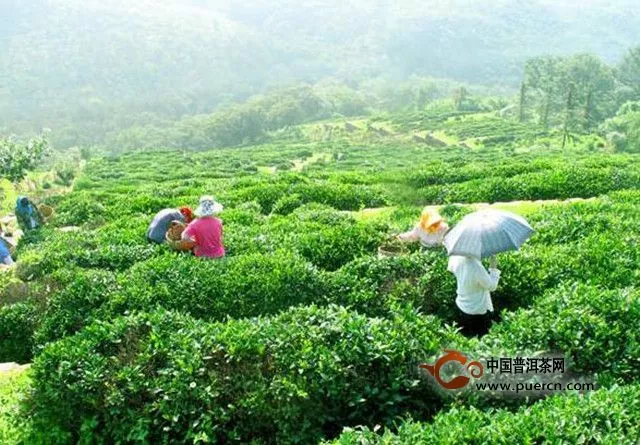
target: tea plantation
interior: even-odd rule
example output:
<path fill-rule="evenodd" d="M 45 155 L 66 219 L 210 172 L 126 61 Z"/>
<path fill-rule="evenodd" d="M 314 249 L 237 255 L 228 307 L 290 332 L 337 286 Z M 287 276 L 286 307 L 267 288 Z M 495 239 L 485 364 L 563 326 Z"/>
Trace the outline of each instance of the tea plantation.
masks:
<path fill-rule="evenodd" d="M 562 151 L 558 134 L 491 115 L 412 113 L 374 121 L 354 121 L 349 132 L 342 121 L 303 125 L 274 133 L 263 145 L 198 152 L 172 151 L 135 152 L 92 159 L 70 193 L 47 198 L 56 214 L 48 226 L 20 240 L 15 273 L 0 275 L 0 362 L 33 363 L 19 409 L 0 411 L 0 439 L 9 443 L 334 443 L 339 444 L 470 443 L 636 443 L 640 436 L 640 154 L 611 154 L 597 136 L 584 136 Z M 499 256 L 502 279 L 493 297 L 496 312 L 491 330 L 479 337 L 464 336 L 460 314 L 454 302 L 456 285 L 443 248 L 378 259 L 377 248 L 391 234 L 412 228 L 424 205 L 438 205 L 451 225 L 482 203 L 494 203 L 526 216 L 537 232 L 520 251 Z M 597 390 L 581 394 L 568 392 L 540 399 L 485 397 L 469 391 L 450 398 L 429 383 L 416 365 L 439 358 L 444 349 L 457 349 L 477 358 L 531 356 L 542 351 L 561 351 L 574 373 L 597 382 Z M 222 215 L 227 259 L 207 262 L 145 241 L 145 230 L 154 213 L 166 207 L 194 206 L 202 194 L 212 194 L 226 206 Z M 438 148 L 424 141 L 426 131 L 443 143 Z"/>

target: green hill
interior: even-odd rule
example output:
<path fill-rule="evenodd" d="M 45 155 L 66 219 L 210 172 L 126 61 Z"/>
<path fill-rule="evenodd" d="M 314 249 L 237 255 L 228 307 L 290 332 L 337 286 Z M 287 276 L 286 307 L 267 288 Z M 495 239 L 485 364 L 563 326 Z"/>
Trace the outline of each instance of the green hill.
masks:
<path fill-rule="evenodd" d="M 333 77 L 355 84 L 370 78 L 402 79 L 412 74 L 444 77 L 475 83 L 515 85 L 526 58 L 543 53 L 595 52 L 609 62 L 618 60 L 627 48 L 638 43 L 636 33 L 640 20 L 630 0 L 618 0 L 615 5 L 602 1 L 554 3 L 544 0 L 530 2 L 457 0 L 442 6 L 442 2 L 406 0 L 398 3 L 385 0 L 345 2 L 333 0 L 309 2 L 249 0 L 243 2 L 143 0 L 134 3 L 121 0 L 36 0 L 27 2 L 7 0 L 0 5 L 0 117 L 0 132 L 22 132 L 57 126 L 61 120 L 100 122 L 116 116 L 127 122 L 135 115 L 147 112 L 171 118 L 211 111 L 216 106 L 274 88 Z"/>

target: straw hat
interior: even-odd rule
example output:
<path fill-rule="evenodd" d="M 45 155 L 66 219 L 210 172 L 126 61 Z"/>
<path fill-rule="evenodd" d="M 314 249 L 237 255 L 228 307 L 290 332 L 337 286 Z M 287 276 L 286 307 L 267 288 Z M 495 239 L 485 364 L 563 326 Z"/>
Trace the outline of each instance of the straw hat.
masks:
<path fill-rule="evenodd" d="M 436 209 L 431 207 L 425 207 L 421 215 L 420 220 L 419 226 L 426 231 L 435 231 L 444 221 L 442 217 Z"/>
<path fill-rule="evenodd" d="M 201 217 L 212 216 L 222 212 L 223 206 L 219 203 L 211 196 L 203 196 L 200 200 L 198 208 L 194 212 L 196 216 Z"/>

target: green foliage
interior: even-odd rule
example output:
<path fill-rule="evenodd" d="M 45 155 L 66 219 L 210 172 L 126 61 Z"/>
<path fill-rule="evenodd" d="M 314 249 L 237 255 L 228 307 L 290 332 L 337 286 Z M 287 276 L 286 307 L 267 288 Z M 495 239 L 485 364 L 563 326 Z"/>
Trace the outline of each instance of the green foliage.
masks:
<path fill-rule="evenodd" d="M 636 153 L 640 152 L 640 102 L 627 102 L 621 107 L 616 116 L 608 120 L 603 124 L 602 129 L 607 135 L 608 141 L 616 151 L 625 152 L 632 152 Z"/>
<path fill-rule="evenodd" d="M 98 311 L 114 294 L 118 289 L 118 285 L 113 274 L 105 271 L 80 271 L 72 269 L 58 271 L 52 278 L 63 288 L 54 293 L 48 301 L 42 317 L 42 322 L 37 328 L 34 339 L 36 345 L 40 347 L 46 343 L 73 334 L 92 321 L 100 317 Z"/>
<path fill-rule="evenodd" d="M 624 92 L 624 96 L 629 100 L 635 101 L 640 100 L 640 47 L 637 46 L 629 50 L 618 66 L 618 77 L 623 84 L 628 90 Z"/>
<path fill-rule="evenodd" d="M 94 221 L 104 215 L 105 210 L 103 205 L 88 195 L 77 194 L 64 199 L 56 205 L 56 214 L 54 224 L 60 226 L 79 226 L 88 222 Z"/>
<path fill-rule="evenodd" d="M 504 409 L 484 411 L 474 408 L 453 408 L 436 416 L 431 424 L 408 421 L 401 424 L 396 434 L 387 429 L 383 434 L 377 434 L 369 428 L 349 429 L 338 439 L 330 443 L 338 445 L 376 445 L 415 445 L 427 443 L 450 444 L 485 443 L 505 444 L 516 443 L 599 443 L 634 444 L 640 434 L 636 419 L 640 414 L 640 389 L 636 383 L 627 387 L 619 387 L 608 390 L 603 389 L 587 395 L 576 395 L 556 396 L 512 412 Z"/>
<path fill-rule="evenodd" d="M 616 105 L 616 96 L 615 92 L 616 82 L 613 69 L 596 57 L 587 54 L 568 57 L 540 57 L 532 59 L 526 64 L 524 81 L 533 96 L 526 102 L 537 108 L 540 122 L 545 129 L 553 124 L 562 125 L 569 132 L 588 130 L 614 113 Z"/>
<path fill-rule="evenodd" d="M 353 120 L 351 128 L 343 118 L 266 133 L 266 143 L 235 149 L 221 148 L 204 152 L 157 150 L 90 159 L 70 193 L 44 199 L 57 213 L 53 224 L 20 239 L 15 276 L 0 277 L 1 321 L 0 351 L 5 360 L 35 360 L 35 389 L 28 414 L 35 422 L 30 443 L 117 442 L 198 442 L 311 443 L 336 437 L 343 428 L 361 425 L 390 427 L 405 418 L 431 419 L 445 402 L 416 376 L 416 363 L 437 358 L 444 348 L 456 348 L 484 358 L 489 353 L 512 357 L 545 349 L 568 353 L 575 371 L 593 374 L 603 386 L 624 385 L 625 391 L 637 383 L 638 340 L 633 332 L 638 315 L 639 237 L 640 170 L 637 155 L 605 153 L 598 135 L 579 136 L 569 150 L 557 151 L 563 134 L 529 122 L 520 123 L 499 115 L 454 110 L 453 101 L 429 102 L 416 111 L 419 88 L 393 105 L 413 111 Z M 518 252 L 500 254 L 501 281 L 493 295 L 493 328 L 478 340 L 453 333 L 467 322 L 455 305 L 456 279 L 448 270 L 444 248 L 422 249 L 416 242 L 394 258 L 377 258 L 377 248 L 389 238 L 414 226 L 425 204 L 446 203 L 439 210 L 451 226 L 479 206 L 469 203 L 515 199 L 550 199 L 546 202 L 501 203 L 497 206 L 525 215 L 536 231 Z M 227 258 L 209 262 L 144 240 L 148 224 L 159 209 L 195 205 L 203 194 L 213 194 L 226 208 L 221 214 Z M 573 416 L 569 397 L 557 397 L 561 406 L 463 395 L 454 404 L 480 407 L 460 426 L 458 439 L 483 442 L 487 433 L 509 429 L 509 419 L 523 428 L 537 428 L 535 406 Z M 305 100 L 304 94 L 260 99 L 261 126 L 277 120 L 263 110 L 278 110 L 279 124 L 297 116 L 286 111 L 304 103 L 315 114 L 315 88 Z M 625 421 L 620 422 L 621 436 L 607 436 L 608 426 L 592 430 L 580 423 L 563 437 L 551 427 L 536 435 L 509 433 L 524 443 L 577 437 L 625 439 Z M 437 149 L 406 135 L 428 131 L 451 144 Z M 430 425 L 416 425 L 418 437 L 434 438 Z M 483 109 L 502 109 L 504 102 L 477 102 Z M 494 425 L 484 416 L 491 412 L 505 417 Z M 575 202 L 553 201 L 578 196 L 592 199 Z M 18 285 L 21 298 L 4 298 Z M 266 169 L 296 164 L 292 172 Z M 59 230 L 67 224 L 77 225 L 77 231 Z"/>
<path fill-rule="evenodd" d="M 630 288 L 625 289 L 605 290 L 600 287 L 581 284 L 561 286 L 537 299 L 531 308 L 525 309 L 506 315 L 503 321 L 493 329 L 483 340 L 486 344 L 497 345 L 508 350 L 554 350 L 561 351 L 572 360 L 574 371 L 584 373 L 602 372 L 625 381 L 635 381 L 640 375 L 638 357 L 640 357 L 640 338 L 633 327 L 640 314 L 640 301 L 638 292 Z M 549 312 L 555 314 L 551 320 L 548 316 Z"/>
<path fill-rule="evenodd" d="M 0 137 L 0 177 L 5 178 L 13 182 L 19 182 L 24 178 L 29 170 L 33 170 L 43 159 L 49 152 L 49 143 L 45 136 L 40 136 L 25 142 L 20 142 L 12 138 L 4 137 Z"/>
<path fill-rule="evenodd" d="M 372 319 L 335 307 L 321 309 L 311 306 L 286 312 L 274 318 L 230 321 L 224 324 L 207 324 L 179 315 L 161 312 L 95 323 L 76 336 L 48 346 L 34 363 L 35 403 L 38 417 L 44 428 L 51 424 L 75 436 L 91 434 L 94 439 L 182 443 L 205 440 L 218 441 L 309 443 L 338 430 L 339 425 L 378 422 L 386 423 L 406 411 L 431 413 L 437 406 L 434 396 L 411 370 L 422 357 L 435 353 L 454 336 L 434 319 L 406 311 L 389 319 Z"/>
<path fill-rule="evenodd" d="M 188 256 L 167 255 L 138 264 L 129 271 L 122 291 L 111 300 L 112 312 L 121 313 L 134 310 L 149 310 L 156 305 L 190 314 L 195 317 L 210 320 L 223 320 L 227 317 L 249 317 L 264 314 L 273 314 L 292 306 L 322 302 L 326 297 L 326 287 L 322 275 L 314 268 L 299 258 L 283 252 L 268 255 L 250 254 L 218 261 L 208 261 Z"/>
<path fill-rule="evenodd" d="M 410 303 L 425 313 L 434 314 L 448 323 L 457 319 L 457 312 L 451 302 L 452 298 L 455 294 L 455 278 L 446 269 L 446 258 L 442 257 L 441 252 L 430 253 L 416 253 L 411 255 L 387 258 L 363 258 L 348 264 L 333 275 L 332 282 L 335 301 L 351 307 L 360 312 L 376 316 L 385 316 L 396 303 Z"/>
<path fill-rule="evenodd" d="M 28 373 L 23 370 L 16 370 L 8 372 L 0 373 L 0 443 L 11 445 L 25 443 L 30 431 L 30 419 L 24 415 L 24 403 L 28 396 L 30 388 L 30 379 Z"/>
<path fill-rule="evenodd" d="M 276 214 L 285 215 L 289 214 L 299 207 L 304 204 L 302 199 L 299 194 L 290 194 L 292 195 L 283 196 L 277 200 L 273 207 L 272 212 Z"/>
<path fill-rule="evenodd" d="M 71 186 L 76 175 L 75 167 L 70 164 L 64 164 L 58 166 L 55 168 L 56 182 L 61 185 L 67 187 Z"/>
<path fill-rule="evenodd" d="M 38 323 L 40 312 L 37 306 L 33 303 L 25 302 L 0 307 L 0 362 L 10 362 L 27 363 L 30 359 L 32 355 L 33 343 L 33 333 Z"/>

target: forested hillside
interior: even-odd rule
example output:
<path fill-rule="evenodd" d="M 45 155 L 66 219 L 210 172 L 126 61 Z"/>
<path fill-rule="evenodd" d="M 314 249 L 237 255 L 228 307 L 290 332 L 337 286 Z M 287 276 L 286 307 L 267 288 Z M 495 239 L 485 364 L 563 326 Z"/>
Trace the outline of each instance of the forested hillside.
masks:
<path fill-rule="evenodd" d="M 82 134 L 104 134 L 139 123 L 210 112 L 216 108 L 265 91 L 334 77 L 355 89 L 374 78 L 395 82 L 413 75 L 449 78 L 467 82 L 517 88 L 525 61 L 535 55 L 592 52 L 610 63 L 617 62 L 634 42 L 640 19 L 632 0 L 624 0 L 613 6 L 602 0 L 583 2 L 457 0 L 452 2 L 375 0 L 306 2 L 256 0 L 225 2 L 210 0 L 177 1 L 73 0 L 4 0 L 0 6 L 0 131 L 7 133 L 35 132 L 44 127 L 71 133 L 82 123 Z M 66 144 L 93 142 L 62 134 Z"/>

